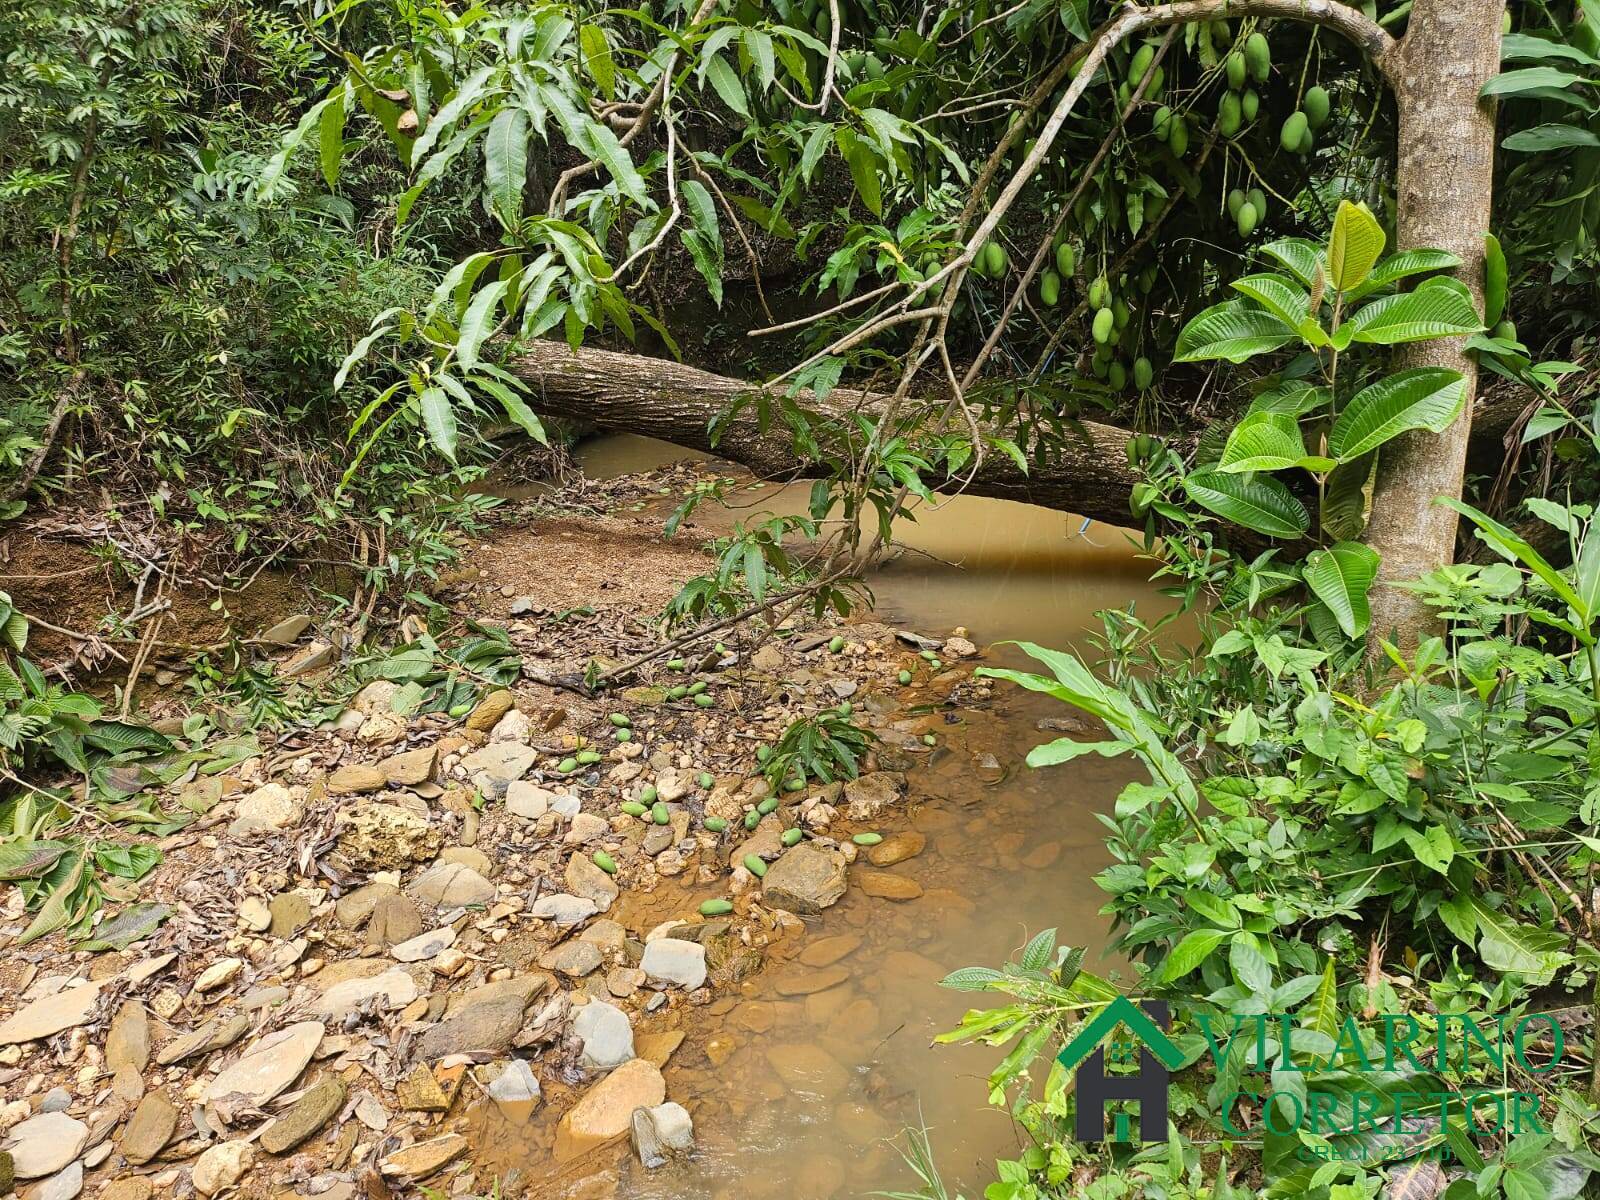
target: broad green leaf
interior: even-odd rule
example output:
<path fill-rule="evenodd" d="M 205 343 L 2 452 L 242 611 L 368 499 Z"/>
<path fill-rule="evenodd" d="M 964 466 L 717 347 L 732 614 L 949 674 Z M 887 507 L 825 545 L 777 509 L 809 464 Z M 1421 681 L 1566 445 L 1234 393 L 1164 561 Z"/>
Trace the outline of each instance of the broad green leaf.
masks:
<path fill-rule="evenodd" d="M 851 130 L 840 127 L 835 137 L 845 158 L 857 191 L 866 207 L 876 216 L 882 217 L 882 185 L 878 158 L 874 150 Z"/>
<path fill-rule="evenodd" d="M 1547 37 L 1518 32 L 1505 34 L 1502 43 L 1502 59 L 1507 60 L 1548 60 L 1552 59 L 1573 61 L 1584 65 L 1600 67 L 1600 60 L 1578 47 L 1553 35 Z"/>
<path fill-rule="evenodd" d="M 1296 380 L 1286 382 L 1259 394 L 1251 401 L 1249 412 L 1270 412 L 1299 417 L 1326 407 L 1332 397 L 1328 389 Z"/>
<path fill-rule="evenodd" d="M 65 854 L 74 848 L 69 843 L 54 841 L 36 841 L 32 842 L 0 845 L 0 881 L 12 881 L 35 878 L 48 874 Z"/>
<path fill-rule="evenodd" d="M 77 949 L 88 952 L 113 951 L 120 952 L 137 942 L 149 937 L 171 916 L 173 910 L 168 905 L 155 902 L 142 902 L 130 906 L 115 916 L 103 922 L 95 929 L 93 938 L 79 945 Z"/>
<path fill-rule="evenodd" d="M 1456 279 L 1438 278 L 1425 281 L 1416 290 L 1373 300 L 1355 313 L 1338 332 L 1357 342 L 1390 345 L 1477 333 L 1484 327 L 1474 307 L 1470 293 Z"/>
<path fill-rule="evenodd" d="M 1501 145 L 1504 149 L 1522 152 L 1543 152 L 1563 149 L 1600 147 L 1600 136 L 1586 128 L 1577 125 L 1554 122 L 1539 125 L 1513 133 L 1502 140 Z"/>
<path fill-rule="evenodd" d="M 589 139 L 596 161 L 603 165 L 625 195 L 640 207 L 647 207 L 651 205 L 646 186 L 629 153 L 615 133 L 608 126 L 594 122 L 589 129 Z"/>
<path fill-rule="evenodd" d="M 1198 504 L 1231 523 L 1277 538 L 1297 538 L 1309 529 L 1310 518 L 1303 504 L 1281 483 L 1271 477 L 1234 475 L 1217 472 L 1194 472 L 1184 479 L 1185 492 Z"/>
<path fill-rule="evenodd" d="M 461 116 L 484 96 L 490 78 L 498 68 L 489 65 L 473 73 L 432 117 L 421 131 L 412 149 L 412 162 L 421 162 L 442 134 L 452 127 Z"/>
<path fill-rule="evenodd" d="M 1184 977 L 1200 966 L 1218 947 L 1233 936 L 1232 930 L 1208 929 L 1191 930 L 1174 948 L 1162 965 L 1160 977 L 1163 981 L 1173 981 Z"/>
<path fill-rule="evenodd" d="M 1440 434 L 1456 420 L 1464 407 L 1466 391 L 1465 379 L 1457 372 L 1440 368 L 1413 368 L 1382 379 L 1358 392 L 1340 413 L 1329 435 L 1329 453 L 1342 462 L 1358 459 L 1403 432 L 1422 428 Z"/>
<path fill-rule="evenodd" d="M 1491 328 L 1497 324 L 1504 311 L 1508 290 L 1508 266 L 1500 240 L 1491 233 L 1484 236 L 1485 250 L 1484 277 L 1484 324 Z M 1595 145 L 1600 145 L 1598 138 Z"/>
<path fill-rule="evenodd" d="M 1329 281 L 1340 292 L 1350 292 L 1364 281 L 1381 254 L 1385 244 L 1385 234 L 1376 219 L 1364 205 L 1356 205 L 1346 200 L 1340 202 L 1331 230 L 1327 254 Z"/>
<path fill-rule="evenodd" d="M 599 25 L 585 23 L 580 29 L 580 43 L 585 66 L 590 76 L 608 100 L 614 98 L 615 92 L 616 71 L 611 49 L 604 31 Z"/>
<path fill-rule="evenodd" d="M 343 90 L 331 94 L 309 108 L 295 127 L 284 138 L 278 151 L 270 157 L 254 183 L 254 195 L 256 200 L 264 202 L 274 196 L 287 171 L 289 160 L 314 127 L 318 126 L 325 111 L 335 104 L 343 108 Z"/>
<path fill-rule="evenodd" d="M 1357 459 L 1339 463 L 1328 476 L 1323 491 L 1320 516 L 1323 530 L 1335 540 L 1354 540 L 1359 538 L 1366 528 L 1370 514 L 1372 487 L 1377 457 L 1375 453 Z"/>
<path fill-rule="evenodd" d="M 322 112 L 319 121 L 319 159 L 324 178 L 330 189 L 337 186 L 343 154 L 344 142 L 343 134 L 346 116 L 346 101 L 342 87 Z"/>
<path fill-rule="evenodd" d="M 419 399 L 423 419 L 430 441 L 438 451 L 452 462 L 456 462 L 457 425 L 450 401 L 444 389 L 436 386 L 425 389 Z"/>
<path fill-rule="evenodd" d="M 1375 581 L 1380 559 L 1376 551 L 1359 542 L 1347 541 L 1314 551 L 1305 560 L 1302 573 L 1308 587 L 1331 611 L 1345 635 L 1352 639 L 1360 638 L 1370 624 L 1369 592 Z"/>
<path fill-rule="evenodd" d="M 523 399 L 503 383 L 480 376 L 473 379 L 473 385 L 499 400 L 508 418 L 541 444 L 548 446 L 547 433 L 538 417 L 531 410 Z"/>
<path fill-rule="evenodd" d="M 1331 460 L 1308 459 L 1298 421 L 1290 415 L 1269 411 L 1256 411 L 1248 414 L 1240 421 L 1229 436 L 1217 469 L 1221 471 L 1234 474 L 1257 471 L 1269 471 L 1308 465 L 1314 470 L 1333 467 Z"/>
<path fill-rule="evenodd" d="M 1273 258 L 1286 268 L 1307 288 L 1315 288 L 1317 278 L 1325 269 L 1322 247 L 1308 239 L 1289 238 L 1275 241 L 1261 247 L 1261 251 Z"/>
<path fill-rule="evenodd" d="M 1330 1041 L 1335 1041 L 1339 1030 L 1337 977 L 1333 958 L 1329 957 L 1316 992 L 1300 1015 L 1302 1026 L 1324 1036 Z"/>
<path fill-rule="evenodd" d="M 1278 349 L 1296 339 L 1295 331 L 1272 313 L 1239 300 L 1229 300 L 1202 311 L 1185 326 L 1176 343 L 1173 361 L 1183 362 L 1222 359 L 1238 363 L 1256 355 Z"/>
<path fill-rule="evenodd" d="M 1384 259 L 1375 266 L 1364 283 L 1349 294 L 1351 300 L 1361 299 L 1404 278 L 1428 272 L 1453 269 L 1461 265 L 1461 259 L 1453 253 L 1440 250 L 1422 248 L 1401 251 Z"/>
<path fill-rule="evenodd" d="M 1512 96 L 1545 88 L 1563 89 L 1574 84 L 1587 82 L 1586 77 L 1550 67 L 1531 67 L 1504 72 L 1485 83 L 1481 91 L 1482 96 Z"/>
<path fill-rule="evenodd" d="M 722 57 L 718 56 L 711 59 L 706 69 L 706 77 L 725 104 L 743 117 L 749 118 L 750 112 L 748 101 L 742 84 L 734 71 Z"/>
<path fill-rule="evenodd" d="M 515 227 L 522 217 L 522 202 L 527 170 L 529 129 L 527 115 L 522 109 L 507 107 L 495 116 L 484 139 L 485 181 L 493 213 L 508 227 Z"/>
<path fill-rule="evenodd" d="M 477 365 L 481 346 L 495 328 L 495 318 L 501 298 L 510 286 L 508 280 L 495 280 L 475 294 L 463 315 L 458 333 L 456 349 L 458 359 L 463 369 L 470 370 Z"/>
<path fill-rule="evenodd" d="M 61 881 L 56 885 L 29 925 L 13 944 L 21 947 L 62 928 L 74 919 L 82 903 L 82 888 L 85 881 L 87 856 L 79 853 Z"/>
<path fill-rule="evenodd" d="M 718 213 L 711 193 L 700 180 L 685 180 L 680 188 L 685 208 L 689 214 L 692 225 L 714 245 L 720 247 L 722 243 Z"/>
<path fill-rule="evenodd" d="M 1291 280 L 1277 274 L 1255 274 L 1234 280 L 1231 286 L 1254 300 L 1292 327 L 1297 327 L 1309 314 L 1310 296 Z"/>
<path fill-rule="evenodd" d="M 1455 854 L 1454 844 L 1447 830 L 1439 825 L 1431 825 L 1424 830 L 1409 826 L 1403 833 L 1404 840 L 1418 862 L 1436 872 L 1446 874 Z"/>

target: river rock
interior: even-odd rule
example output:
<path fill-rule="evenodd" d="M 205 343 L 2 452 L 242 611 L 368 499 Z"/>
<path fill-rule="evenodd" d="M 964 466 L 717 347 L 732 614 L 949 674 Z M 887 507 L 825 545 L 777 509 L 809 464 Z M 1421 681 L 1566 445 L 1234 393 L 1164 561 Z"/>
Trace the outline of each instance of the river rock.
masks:
<path fill-rule="evenodd" d="M 141 1165 L 150 1161 L 167 1145 L 176 1129 L 180 1112 L 162 1092 L 150 1092 L 142 1099 L 128 1123 L 119 1142 L 119 1148 L 127 1161 L 135 1165 Z"/>
<path fill-rule="evenodd" d="M 149 1020 L 145 1008 L 138 1001 L 129 999 L 123 1002 L 119 1008 L 110 1028 L 104 1048 L 106 1066 L 114 1071 L 125 1066 L 142 1072 L 149 1063 L 151 1050 Z"/>
<path fill-rule="evenodd" d="M 142 1176 L 129 1176 L 112 1182 L 98 1195 L 98 1200 L 150 1200 L 154 1194 L 154 1186 L 149 1179 Z"/>
<path fill-rule="evenodd" d="M 20 1180 L 41 1178 L 54 1174 L 78 1157 L 87 1143 L 90 1131 L 86 1124 L 64 1113 L 56 1112 L 36 1115 L 17 1124 L 9 1132 L 6 1148 L 11 1158 L 14 1177 Z"/>
<path fill-rule="evenodd" d="M 705 947 L 697 943 L 668 937 L 659 937 L 647 943 L 640 966 L 652 983 L 665 985 L 669 983 L 692 991 L 702 986 L 707 978 L 706 955 Z"/>
<path fill-rule="evenodd" d="M 607 836 L 611 831 L 609 823 L 597 814 L 579 811 L 572 816 L 570 828 L 564 839 L 565 843 L 570 845 L 587 843 Z"/>
<path fill-rule="evenodd" d="M 348 764 L 337 769 L 327 780 L 328 793 L 336 796 L 372 793 L 382 789 L 386 782 L 384 772 L 376 766 L 369 764 Z"/>
<path fill-rule="evenodd" d="M 283 1155 L 320 1131 L 342 1108 L 348 1096 L 348 1088 L 343 1078 L 331 1072 L 324 1075 L 286 1110 L 261 1132 L 260 1145 L 270 1153 Z"/>
<path fill-rule="evenodd" d="M 427 782 L 434 777 L 438 756 L 437 746 L 430 745 L 388 757 L 378 765 L 388 785 L 398 787 L 414 787 Z"/>
<path fill-rule="evenodd" d="M 490 733 L 490 742 L 527 742 L 535 732 L 532 720 L 518 709 L 512 708 L 495 725 Z"/>
<path fill-rule="evenodd" d="M 658 1068 L 644 1059 L 635 1058 L 621 1065 L 590 1088 L 561 1120 L 557 1133 L 556 1154 L 557 1160 L 568 1158 L 598 1143 L 620 1136 L 630 1130 L 633 1110 L 642 1107 L 649 1108 L 661 1104 L 665 1098 L 665 1082 Z"/>
<path fill-rule="evenodd" d="M 488 905 L 496 896 L 495 886 L 472 868 L 456 863 L 443 862 L 435 864 L 420 875 L 411 886 L 411 890 L 419 899 L 438 908 L 453 908 Z"/>
<path fill-rule="evenodd" d="M 769 869 L 763 881 L 763 897 L 767 905 L 803 915 L 817 913 L 837 902 L 845 893 L 847 885 L 846 866 L 841 856 L 803 843 L 788 850 Z"/>
<path fill-rule="evenodd" d="M 920 884 L 908 878 L 885 871 L 863 872 L 858 879 L 863 892 L 869 896 L 896 901 L 908 901 L 922 896 L 923 890 Z"/>
<path fill-rule="evenodd" d="M 272 937 L 288 940 L 296 935 L 311 919 L 311 904 L 305 895 L 292 891 L 278 894 L 274 897 L 269 906 L 270 921 L 269 930 Z"/>
<path fill-rule="evenodd" d="M 830 1097 L 844 1091 L 849 1083 L 849 1073 L 841 1064 L 824 1050 L 812 1043 L 782 1043 L 766 1047 L 765 1056 L 780 1080 L 793 1092 Z"/>
<path fill-rule="evenodd" d="M 631 1115 L 631 1130 L 633 1147 L 641 1162 L 648 1170 L 662 1167 L 672 1158 L 690 1153 L 694 1146 L 693 1125 L 689 1113 L 681 1105 L 670 1101 L 651 1107 L 639 1107 Z"/>
<path fill-rule="evenodd" d="M 389 954 L 399 962 L 408 963 L 428 960 L 454 945 L 457 935 L 453 926 L 446 925 L 423 933 L 391 947 Z"/>
<path fill-rule="evenodd" d="M 291 647 L 312 624 L 311 616 L 303 614 L 295 614 L 280 620 L 263 632 L 255 639 L 258 643 L 281 648 Z"/>
<path fill-rule="evenodd" d="M 365 931 L 365 943 L 385 949 L 410 940 L 422 932 L 424 927 L 421 912 L 411 899 L 403 895 L 394 895 L 381 898 L 373 909 Z"/>
<path fill-rule="evenodd" d="M 966 637 L 953 636 L 944 642 L 943 651 L 947 658 L 969 658 L 978 654 L 978 647 Z"/>
<path fill-rule="evenodd" d="M 580 853 L 574 853 L 568 861 L 564 877 L 569 893 L 592 902 L 600 912 L 608 911 L 620 894 L 620 890 L 609 874 L 598 866 L 588 857 Z"/>
<path fill-rule="evenodd" d="M 358 928 L 370 918 L 380 900 L 399 895 L 399 889 L 392 884 L 381 882 L 371 882 L 342 896 L 335 904 L 334 915 L 339 924 L 348 929 Z"/>
<path fill-rule="evenodd" d="M 854 821 L 870 820 L 898 801 L 905 792 L 906 780 L 903 773 L 892 771 L 879 771 L 866 774 L 845 784 L 843 792 L 850 819 Z"/>
<path fill-rule="evenodd" d="M 866 855 L 869 862 L 876 867 L 889 867 L 917 856 L 922 853 L 926 845 L 925 835 L 912 829 L 892 834 L 879 844 L 868 849 Z"/>
<path fill-rule="evenodd" d="M 235 1185 L 244 1177 L 254 1163 L 255 1148 L 253 1143 L 241 1140 L 221 1143 L 211 1147 L 201 1154 L 192 1168 L 191 1181 L 198 1195 L 209 1197 Z"/>
<path fill-rule="evenodd" d="M 633 1031 L 627 1015 L 619 1008 L 600 1000 L 593 1000 L 577 1011 L 573 1024 L 574 1033 L 582 1041 L 581 1064 L 592 1070 L 610 1070 L 635 1057 Z"/>
<path fill-rule="evenodd" d="M 448 1134 L 441 1137 L 418 1143 L 389 1155 L 380 1162 L 380 1171 L 384 1176 L 410 1181 L 420 1180 L 432 1175 L 451 1163 L 467 1151 L 469 1144 L 466 1138 L 457 1134 Z"/>
<path fill-rule="evenodd" d="M 338 1017 L 370 1005 L 380 1011 L 391 1011 L 400 1009 L 416 1000 L 419 993 L 417 985 L 410 974 L 402 968 L 394 967 L 370 976 L 346 979 L 332 985 L 314 1002 L 313 1011 L 323 1016 Z"/>
<path fill-rule="evenodd" d="M 227 1048 L 244 1036 L 251 1027 L 251 1019 L 242 1014 L 219 1015 L 203 1023 L 200 1027 L 176 1038 L 162 1047 L 155 1057 L 159 1065 L 166 1066 L 194 1057 Z"/>
<path fill-rule="evenodd" d="M 511 1059 L 489 1084 L 486 1090 L 490 1098 L 498 1104 L 515 1106 L 537 1104 L 542 1098 L 541 1085 L 530 1064 L 523 1059 Z"/>
<path fill-rule="evenodd" d="M 837 986 L 850 978 L 850 971 L 842 966 L 835 966 L 811 969 L 801 969 L 791 968 L 773 975 L 773 985 L 778 994 L 784 996 L 801 996 L 814 994 Z"/>
<path fill-rule="evenodd" d="M 38 1184 L 29 1192 L 28 1200 L 73 1200 L 83 1191 L 84 1175 L 84 1164 L 82 1160 L 75 1160 L 54 1175 Z"/>
<path fill-rule="evenodd" d="M 797 958 L 798 962 L 808 967 L 821 968 L 832 966 L 855 951 L 862 943 L 862 937 L 854 934 L 841 934 L 820 938 L 806 945 Z"/>
<path fill-rule="evenodd" d="M 551 921 L 558 926 L 569 926 L 577 924 L 596 914 L 598 910 L 593 901 L 568 894 L 557 893 L 540 897 L 531 907 L 530 914 L 533 918 Z"/>
<path fill-rule="evenodd" d="M 303 1021 L 258 1039 L 233 1063 L 213 1079 L 203 1093 L 202 1102 L 217 1113 L 224 1124 L 230 1123 L 236 1096 L 239 1107 L 258 1108 L 293 1084 L 321 1044 L 325 1029 L 320 1021 Z"/>
<path fill-rule="evenodd" d="M 43 1039 L 86 1023 L 93 1013 L 104 983 L 86 983 L 35 999 L 0 1024 L 0 1046 Z"/>
<path fill-rule="evenodd" d="M 304 813 L 303 792 L 278 783 L 268 783 L 236 801 L 236 815 L 239 819 L 275 829 L 287 828 L 298 824 Z"/>
<path fill-rule="evenodd" d="M 443 839 L 426 817 L 399 805 L 372 801 L 343 811 L 339 815 L 339 851 L 354 868 L 369 870 L 402 870 L 413 862 L 431 860 L 438 852 Z"/>
<path fill-rule="evenodd" d="M 522 1027 L 525 1004 L 520 996 L 504 995 L 470 1005 L 426 1030 L 416 1042 L 418 1058 L 432 1062 L 454 1054 L 503 1056 Z"/>
<path fill-rule="evenodd" d="M 495 728 L 499 721 L 509 713 L 515 704 L 514 694 L 506 689 L 496 689 L 485 694 L 467 716 L 466 728 L 487 733 Z"/>
<path fill-rule="evenodd" d="M 555 794 L 531 781 L 518 779 L 510 783 L 505 794 L 505 809 L 514 816 L 531 821 L 537 820 L 550 810 Z"/>
<path fill-rule="evenodd" d="M 495 742 L 466 756 L 460 764 L 469 778 L 481 775 L 502 785 L 499 790 L 502 795 L 507 794 L 510 783 L 522 778 L 538 759 L 538 752 L 531 747 L 513 742 Z"/>
<path fill-rule="evenodd" d="M 580 940 L 571 940 L 553 947 L 539 957 L 538 963 L 541 968 L 575 978 L 583 978 L 602 966 L 602 955 L 598 945 Z"/>

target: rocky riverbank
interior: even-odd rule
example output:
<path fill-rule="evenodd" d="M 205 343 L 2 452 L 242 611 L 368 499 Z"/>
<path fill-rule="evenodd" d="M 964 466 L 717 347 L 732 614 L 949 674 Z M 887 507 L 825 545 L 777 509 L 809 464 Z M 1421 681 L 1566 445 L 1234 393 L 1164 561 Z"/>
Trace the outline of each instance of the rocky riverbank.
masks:
<path fill-rule="evenodd" d="M 161 843 L 165 861 L 126 898 L 144 923 L 123 948 L 84 952 L 56 937 L 7 953 L 0 971 L 0 1161 L 31 1200 L 139 1200 L 155 1194 L 351 1197 L 402 1194 L 420 1184 L 454 1195 L 540 1191 L 628 1148 L 651 1167 L 693 1147 L 694 1097 L 670 1095 L 668 1063 L 703 1011 L 724 1005 L 782 943 L 787 995 L 824 992 L 848 974 L 833 938 L 793 950 L 807 920 L 854 890 L 892 905 L 921 895 L 922 886 L 895 868 L 922 851 L 922 834 L 900 828 L 906 775 L 938 744 L 943 706 L 988 696 L 966 664 L 978 651 L 961 631 L 934 640 L 876 623 L 792 629 L 761 644 L 730 643 L 688 661 L 652 665 L 624 691 L 595 699 L 529 682 L 484 689 L 465 716 L 406 716 L 402 683 L 370 681 L 322 729 L 262 738 L 261 753 L 168 787 L 159 803 L 196 819 Z M 489 543 L 441 595 L 456 616 L 500 623 L 525 662 L 548 676 L 652 646 L 651 608 L 596 563 L 626 561 L 631 538 L 654 592 L 704 567 L 697 552 L 661 548 L 658 517 L 543 520 L 537 538 Z M 855 780 L 792 786 L 762 770 L 764 758 L 793 720 L 831 709 L 877 737 Z M 548 1132 L 547 1173 L 486 1167 L 474 1143 L 487 1118 Z M 307 627 L 279 661 L 311 685 L 338 670 L 338 642 Z M 7 891 L 0 935 L 14 938 L 28 921 L 14 888 Z M 777 1048 L 774 1071 L 805 1075 L 804 1047 Z"/>

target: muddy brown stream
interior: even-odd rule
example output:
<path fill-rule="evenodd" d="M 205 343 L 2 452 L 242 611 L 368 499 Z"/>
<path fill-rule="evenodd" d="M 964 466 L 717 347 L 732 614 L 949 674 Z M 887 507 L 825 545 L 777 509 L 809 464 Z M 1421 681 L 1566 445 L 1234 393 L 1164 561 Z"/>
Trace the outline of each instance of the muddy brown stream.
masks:
<path fill-rule="evenodd" d="M 668 1094 L 693 1113 L 698 1148 L 690 1160 L 649 1173 L 627 1153 L 590 1155 L 580 1169 L 550 1178 L 548 1132 L 486 1113 L 479 1140 L 485 1165 L 518 1166 L 533 1195 L 559 1197 L 619 1196 L 634 1200 L 821 1200 L 912 1188 L 917 1182 L 900 1157 L 907 1129 L 926 1125 L 949 1194 L 981 1195 L 995 1157 L 1016 1153 L 1020 1136 L 1003 1113 L 986 1105 L 985 1078 L 1004 1050 L 933 1045 L 935 1035 L 954 1026 L 975 997 L 938 988 L 937 979 L 961 965 L 997 965 L 1041 928 L 1057 927 L 1064 942 L 1090 947 L 1090 969 L 1115 970 L 1101 955 L 1107 929 L 1093 877 L 1108 861 L 1098 820 L 1129 775 L 1123 763 L 1088 757 L 1053 771 L 1031 772 L 1022 762 L 1029 748 L 1056 735 L 1038 732 L 1039 718 L 1063 715 L 1060 704 L 1004 685 L 987 709 L 930 714 L 941 744 L 910 776 L 913 805 L 884 829 L 913 828 L 927 837 L 926 850 L 895 869 L 921 883 L 925 895 L 906 904 L 868 897 L 857 890 L 769 950 L 767 968 L 683 1020 L 686 1038 L 667 1065 Z M 871 579 L 880 620 L 940 637 L 963 625 L 980 646 L 1021 638 L 1057 648 L 1086 647 L 1098 609 L 1136 602 L 1147 620 L 1165 608 L 1122 532 L 1057 512 L 996 500 L 964 496 L 921 515 L 903 535 L 910 550 Z M 644 438 L 616 436 L 589 442 L 578 455 L 597 477 L 645 469 L 694 455 Z M 766 489 L 754 510 L 797 511 L 808 489 Z M 989 649 L 986 662 L 1021 666 L 1029 661 L 1009 646 Z M 837 970 L 808 966 L 845 949 Z M 795 989 L 833 982 L 809 995 Z"/>

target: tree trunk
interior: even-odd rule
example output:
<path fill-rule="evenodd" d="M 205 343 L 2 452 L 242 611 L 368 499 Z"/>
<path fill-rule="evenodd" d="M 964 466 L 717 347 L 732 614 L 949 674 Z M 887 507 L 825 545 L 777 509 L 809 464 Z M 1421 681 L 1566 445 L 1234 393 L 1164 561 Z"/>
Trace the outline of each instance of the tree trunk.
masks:
<path fill-rule="evenodd" d="M 1397 249 L 1426 247 L 1450 250 L 1463 260 L 1459 275 L 1482 307 L 1484 235 L 1489 231 L 1495 143 L 1494 102 L 1479 99 L 1481 87 L 1499 71 L 1503 3 L 1492 0 L 1416 0 L 1389 74 L 1395 88 L 1399 120 L 1397 159 Z M 1381 637 L 1397 637 L 1401 647 L 1411 647 L 1430 630 L 1432 614 L 1416 597 L 1394 586 L 1454 560 L 1457 514 L 1434 501 L 1441 496 L 1461 496 L 1478 368 L 1458 338 L 1417 343 L 1400 349 L 1395 367 L 1436 366 L 1460 372 L 1467 380 L 1467 402 L 1461 418 L 1442 435 L 1416 431 L 1399 437 L 1382 450 L 1367 541 L 1381 553 L 1380 582 L 1372 597 L 1372 629 Z"/>
<path fill-rule="evenodd" d="M 713 446 L 708 426 L 739 397 L 753 394 L 753 385 L 669 361 L 584 347 L 574 355 L 564 343 L 541 340 L 507 365 L 535 388 L 534 408 L 541 413 L 575 418 L 604 427 L 654 437 L 716 454 L 746 466 L 764 477 L 809 477 L 824 473 L 819 464 L 805 462 L 795 453 L 788 429 L 776 420 L 763 432 L 753 403 L 742 406 L 736 417 L 722 426 Z M 1072 421 L 1048 441 L 1044 460 L 1031 462 L 1027 474 L 1002 453 L 990 451 L 966 492 L 1037 504 L 1120 525 L 1130 523 L 1129 492 L 1139 476 L 1126 465 L 1127 430 L 1090 421 Z M 803 407 L 835 417 L 857 410 L 873 412 L 886 398 L 840 387 L 821 402 L 807 395 Z"/>

